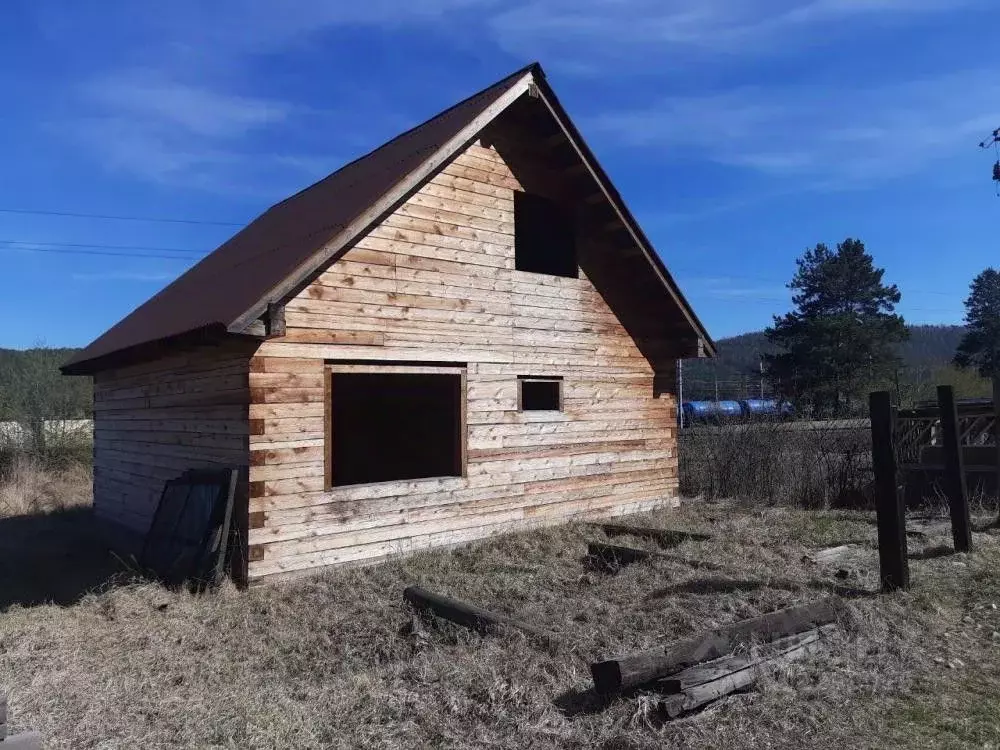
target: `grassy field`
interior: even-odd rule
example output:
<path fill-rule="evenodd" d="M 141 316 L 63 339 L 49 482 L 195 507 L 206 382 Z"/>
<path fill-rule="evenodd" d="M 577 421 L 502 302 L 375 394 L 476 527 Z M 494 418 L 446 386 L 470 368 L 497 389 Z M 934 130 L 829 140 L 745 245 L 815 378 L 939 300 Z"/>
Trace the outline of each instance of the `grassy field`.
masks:
<path fill-rule="evenodd" d="M 976 534 L 977 551 L 970 555 L 943 555 L 948 525 L 931 521 L 911 541 L 913 590 L 879 597 L 873 518 L 867 514 L 690 502 L 680 510 L 632 520 L 712 534 L 710 542 L 687 542 L 669 551 L 677 558 L 632 566 L 613 576 L 586 569 L 586 542 L 606 540 L 602 532 L 581 524 L 509 536 L 451 551 L 427 553 L 371 568 L 338 570 L 243 593 L 228 588 L 200 598 L 131 579 L 102 557 L 79 505 L 85 503 L 84 474 L 32 479 L 24 473 L 20 490 L 7 489 L 7 505 L 20 514 L 0 520 L 0 683 L 9 692 L 13 727 L 41 730 L 55 748 L 290 747 L 600 748 L 919 747 L 999 747 L 1000 736 L 1000 535 Z M 639 692 L 602 707 L 590 692 L 589 661 L 650 646 L 832 592 L 846 595 L 841 625 L 822 653 L 681 721 L 666 722 L 657 714 L 655 694 Z M 563 645 L 541 650 L 516 632 L 486 637 L 413 615 L 402 602 L 402 588 L 413 583 L 518 617 L 559 633 Z M 809 551 L 848 542 L 859 546 L 834 569 L 803 561 Z M 653 543 L 625 537 L 617 542 L 656 549 Z M 35 499 L 14 502 L 16 493 L 31 491 Z"/>

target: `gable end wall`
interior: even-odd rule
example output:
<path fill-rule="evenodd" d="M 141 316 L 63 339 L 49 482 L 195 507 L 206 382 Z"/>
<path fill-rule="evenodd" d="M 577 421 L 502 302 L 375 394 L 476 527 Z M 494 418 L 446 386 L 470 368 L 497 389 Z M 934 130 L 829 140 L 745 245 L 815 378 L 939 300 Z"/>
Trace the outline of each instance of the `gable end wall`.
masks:
<path fill-rule="evenodd" d="M 421 548 L 459 543 L 503 531 L 559 522 L 574 517 L 602 517 L 675 504 L 677 492 L 676 401 L 671 392 L 654 397 L 653 370 L 587 278 L 571 279 L 514 271 L 513 191 L 522 188 L 496 151 L 473 144 L 285 307 L 286 336 L 265 342 L 250 361 L 250 579 L 292 573 L 324 565 L 368 562 Z M 325 363 L 345 360 L 379 362 L 455 362 L 467 364 L 467 476 L 324 489 Z M 563 376 L 564 412 L 517 412 L 518 375 Z"/>

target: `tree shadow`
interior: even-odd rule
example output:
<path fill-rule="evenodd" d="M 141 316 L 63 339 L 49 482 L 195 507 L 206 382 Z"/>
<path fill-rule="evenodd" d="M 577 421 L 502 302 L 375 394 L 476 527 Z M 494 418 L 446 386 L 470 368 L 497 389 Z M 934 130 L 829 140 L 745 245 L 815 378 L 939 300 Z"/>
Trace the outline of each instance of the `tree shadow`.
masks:
<path fill-rule="evenodd" d="M 138 573 L 125 562 L 128 557 L 119 557 L 112 553 L 107 529 L 95 519 L 90 508 L 74 508 L 47 513 L 0 518 L 0 613 L 16 605 L 27 607 L 50 603 L 64 606 L 76 603 L 89 592 L 136 578 Z"/>
<path fill-rule="evenodd" d="M 744 592 L 765 589 L 798 590 L 804 587 L 828 592 L 844 598 L 863 598 L 877 596 L 879 592 L 844 585 L 824 580 L 814 580 L 802 582 L 780 579 L 773 579 L 765 581 L 740 579 L 710 578 L 700 578 L 654 590 L 647 596 L 647 600 L 662 598 L 677 594 L 710 594 Z"/>

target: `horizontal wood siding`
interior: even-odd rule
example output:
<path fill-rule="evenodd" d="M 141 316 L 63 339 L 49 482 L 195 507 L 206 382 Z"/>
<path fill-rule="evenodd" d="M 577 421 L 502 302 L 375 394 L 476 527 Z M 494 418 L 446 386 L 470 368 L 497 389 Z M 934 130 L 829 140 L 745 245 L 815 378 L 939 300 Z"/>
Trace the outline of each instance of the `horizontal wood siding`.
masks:
<path fill-rule="evenodd" d="M 264 343 L 250 362 L 250 578 L 289 573 L 323 565 L 370 561 L 401 552 L 471 540 L 504 530 L 525 528 L 579 516 L 602 517 L 671 504 L 677 493 L 676 400 L 670 392 L 654 397 L 653 370 L 587 277 L 565 278 L 514 271 L 513 191 L 521 186 L 497 152 L 474 144 L 286 306 L 287 335 Z M 344 360 L 465 363 L 467 367 L 467 434 L 468 476 L 324 489 L 324 364 Z M 518 375 L 563 377 L 563 412 L 517 412 Z"/>
<path fill-rule="evenodd" d="M 221 466 L 241 467 L 249 464 L 248 375 L 251 347 L 233 344 L 172 354 L 142 364 L 99 372 L 94 381 L 94 494 L 96 515 L 142 533 L 147 530 L 165 481 L 190 468 Z"/>

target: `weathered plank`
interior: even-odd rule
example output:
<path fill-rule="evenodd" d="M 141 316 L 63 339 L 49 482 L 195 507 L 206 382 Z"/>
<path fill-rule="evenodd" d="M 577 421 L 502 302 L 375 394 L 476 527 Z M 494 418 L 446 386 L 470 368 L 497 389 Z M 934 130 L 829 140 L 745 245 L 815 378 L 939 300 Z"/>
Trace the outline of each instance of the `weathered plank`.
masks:
<path fill-rule="evenodd" d="M 728 654 L 736 648 L 757 638 L 768 639 L 793 635 L 833 621 L 837 617 L 838 607 L 835 599 L 829 598 L 784 609 L 681 640 L 661 648 L 636 653 L 592 664 L 591 670 L 597 692 L 604 694 L 614 694 L 678 672 L 687 667 Z"/>
<path fill-rule="evenodd" d="M 822 645 L 820 629 L 816 629 L 774 642 L 757 654 L 734 656 L 690 668 L 658 684 L 657 687 L 674 694 L 659 703 L 659 709 L 668 718 L 675 718 L 719 698 L 750 686 L 766 671 L 803 659 L 819 651 Z"/>

